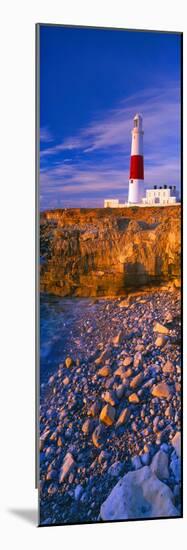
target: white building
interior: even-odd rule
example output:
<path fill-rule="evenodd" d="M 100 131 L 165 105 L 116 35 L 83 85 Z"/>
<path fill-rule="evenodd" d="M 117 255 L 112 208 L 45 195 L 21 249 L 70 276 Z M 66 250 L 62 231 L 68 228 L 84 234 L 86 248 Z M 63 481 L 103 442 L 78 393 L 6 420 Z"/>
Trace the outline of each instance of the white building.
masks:
<path fill-rule="evenodd" d="M 176 204 L 178 198 L 176 190 L 176 186 L 169 186 L 165 185 L 162 187 L 157 187 L 155 184 L 154 188 L 146 190 L 146 194 L 145 198 L 142 199 L 142 203 L 145 205 L 169 205 Z"/>

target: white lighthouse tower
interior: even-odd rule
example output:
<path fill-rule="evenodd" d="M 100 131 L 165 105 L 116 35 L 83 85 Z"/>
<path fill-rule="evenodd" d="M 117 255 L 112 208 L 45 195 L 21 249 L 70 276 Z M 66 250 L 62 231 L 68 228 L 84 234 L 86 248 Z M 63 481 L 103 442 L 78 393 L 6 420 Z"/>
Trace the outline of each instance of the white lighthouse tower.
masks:
<path fill-rule="evenodd" d="M 136 114 L 134 118 L 134 124 L 132 132 L 132 144 L 131 148 L 130 171 L 129 187 L 128 202 L 130 204 L 136 204 L 141 203 L 144 196 L 144 168 L 143 145 L 143 134 L 142 117 L 140 114 Z"/>

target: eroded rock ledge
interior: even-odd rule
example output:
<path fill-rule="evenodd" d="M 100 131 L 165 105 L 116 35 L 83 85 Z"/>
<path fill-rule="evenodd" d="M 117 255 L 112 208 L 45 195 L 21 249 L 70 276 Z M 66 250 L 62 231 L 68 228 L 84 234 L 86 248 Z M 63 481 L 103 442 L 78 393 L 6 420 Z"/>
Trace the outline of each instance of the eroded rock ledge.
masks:
<path fill-rule="evenodd" d="M 71 295 L 80 296 L 120 295 L 127 289 L 144 285 L 157 284 L 180 278 L 180 206 L 157 208 L 139 208 L 135 207 L 119 209 L 75 209 L 47 211 L 41 214 L 40 230 L 41 234 L 41 291 L 63 296 Z"/>

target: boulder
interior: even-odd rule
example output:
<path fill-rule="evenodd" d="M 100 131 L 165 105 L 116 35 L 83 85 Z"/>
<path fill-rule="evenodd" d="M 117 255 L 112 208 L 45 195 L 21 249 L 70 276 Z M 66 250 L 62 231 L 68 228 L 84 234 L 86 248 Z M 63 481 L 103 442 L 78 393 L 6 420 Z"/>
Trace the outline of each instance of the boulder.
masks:
<path fill-rule="evenodd" d="M 169 438 L 171 429 L 171 425 L 169 423 L 165 428 L 157 433 L 156 444 L 159 445 L 164 442 L 167 442 Z"/>
<path fill-rule="evenodd" d="M 92 433 L 94 426 L 94 421 L 90 419 L 86 419 L 82 426 L 82 430 L 85 435 L 90 435 L 88 434 Z"/>
<path fill-rule="evenodd" d="M 139 352 L 136 352 L 134 356 L 134 360 L 133 364 L 135 368 L 138 368 L 139 366 L 142 362 L 142 353 L 138 351 Z"/>
<path fill-rule="evenodd" d="M 179 430 L 172 439 L 171 443 L 175 450 L 178 457 L 181 458 L 181 433 Z"/>
<path fill-rule="evenodd" d="M 88 415 L 91 416 L 95 417 L 99 415 L 101 408 L 101 402 L 98 400 L 96 400 L 91 406 L 88 411 Z"/>
<path fill-rule="evenodd" d="M 139 398 L 136 393 L 132 393 L 129 397 L 129 399 L 128 397 L 130 403 L 136 404 L 139 403 Z"/>
<path fill-rule="evenodd" d="M 175 478 L 175 480 L 178 484 L 181 480 L 181 461 L 177 456 L 174 452 L 174 454 L 171 459 L 170 466 L 171 470 Z"/>
<path fill-rule="evenodd" d="M 169 386 L 164 382 L 160 382 L 160 383 L 154 386 L 151 392 L 154 397 L 162 398 L 166 398 L 166 399 L 170 397 L 171 393 Z"/>
<path fill-rule="evenodd" d="M 167 479 L 169 478 L 168 461 L 168 455 L 163 451 L 159 450 L 155 455 L 153 458 L 151 465 L 151 469 L 152 471 L 160 480 Z"/>
<path fill-rule="evenodd" d="M 120 377 L 123 383 L 125 383 L 126 379 L 130 377 L 132 374 L 132 369 L 131 367 L 127 368 L 123 365 L 121 365 L 115 370 L 114 375 Z"/>
<path fill-rule="evenodd" d="M 69 368 L 73 365 L 73 359 L 72 358 L 68 356 L 69 357 L 66 357 L 65 361 L 65 365 L 68 369 Z"/>
<path fill-rule="evenodd" d="M 101 411 L 100 416 L 100 421 L 104 423 L 105 425 L 109 426 L 113 424 L 114 423 L 115 415 L 115 408 L 109 404 L 106 404 Z"/>
<path fill-rule="evenodd" d="M 107 403 L 108 403 L 113 406 L 115 406 L 116 402 L 115 393 L 111 390 L 109 391 L 105 391 L 102 395 L 103 400 Z"/>
<path fill-rule="evenodd" d="M 98 448 L 102 447 L 103 443 L 103 437 L 104 433 L 102 425 L 99 424 L 95 429 L 92 435 L 92 441 L 95 447 Z"/>
<path fill-rule="evenodd" d="M 117 386 L 116 391 L 116 395 L 117 399 L 121 400 L 120 399 L 123 397 L 125 390 L 125 386 L 126 388 L 125 384 L 121 383 L 123 384 L 119 384 L 121 385 Z"/>
<path fill-rule="evenodd" d="M 172 362 L 168 360 L 164 365 L 163 368 L 163 372 L 166 374 L 170 374 L 174 372 L 174 366 Z"/>
<path fill-rule="evenodd" d="M 179 513 L 173 503 L 174 497 L 169 487 L 158 479 L 149 466 L 145 466 L 133 472 L 129 472 L 122 478 L 118 482 L 100 508 L 100 516 L 103 521 L 117 520 L 171 517 L 175 517 L 179 515 Z"/>
<path fill-rule="evenodd" d="M 169 333 L 169 329 L 163 325 L 158 322 L 155 322 L 153 328 L 153 332 L 155 332 L 161 334 L 168 335 Z"/>
<path fill-rule="evenodd" d="M 117 428 L 125 424 L 129 418 L 130 414 L 130 412 L 128 408 L 124 408 L 126 409 L 123 409 L 119 416 L 117 421 L 116 424 L 116 428 Z"/>
<path fill-rule="evenodd" d="M 114 376 L 110 375 L 112 376 L 107 377 L 105 381 L 104 385 L 106 389 L 110 389 L 114 384 Z"/>
<path fill-rule="evenodd" d="M 45 445 L 46 441 L 48 438 L 50 434 L 51 433 L 49 429 L 47 429 L 41 434 L 40 439 L 40 451 L 42 451 Z"/>
<path fill-rule="evenodd" d="M 102 377 L 106 377 L 112 374 L 110 373 L 112 372 L 110 367 L 106 365 L 107 366 L 103 366 L 100 370 L 99 368 L 98 375 Z"/>
<path fill-rule="evenodd" d="M 130 387 L 133 389 L 135 389 L 142 383 L 144 379 L 144 375 L 143 372 L 141 372 L 135 376 L 131 381 L 130 383 Z"/>
<path fill-rule="evenodd" d="M 71 453 L 69 451 L 65 456 L 63 463 L 60 470 L 59 483 L 62 483 L 72 470 L 73 469 L 75 465 L 75 461 Z"/>
<path fill-rule="evenodd" d="M 167 336 L 165 335 L 160 335 L 156 338 L 155 342 L 155 346 L 158 347 L 162 347 L 166 344 L 167 340 Z"/>
<path fill-rule="evenodd" d="M 123 365 L 127 367 L 128 366 L 130 366 L 133 362 L 133 358 L 129 356 L 127 356 L 123 361 Z"/>
<path fill-rule="evenodd" d="M 141 461 L 143 465 L 144 466 L 148 466 L 150 462 L 150 453 L 148 452 L 144 452 L 143 454 L 142 452 L 140 459 L 141 457 Z"/>
<path fill-rule="evenodd" d="M 169 418 L 173 418 L 172 417 L 174 413 L 174 411 L 171 404 L 166 408 L 165 412 L 165 416 Z"/>
<path fill-rule="evenodd" d="M 115 336 L 112 338 L 112 341 L 113 345 L 119 345 L 121 343 L 123 335 L 122 336 L 122 331 L 118 331 L 120 332 Z"/>
<path fill-rule="evenodd" d="M 142 466 L 142 464 L 139 456 L 137 455 L 136 455 L 132 457 L 131 460 L 132 465 L 135 470 L 137 470 L 141 468 Z"/>

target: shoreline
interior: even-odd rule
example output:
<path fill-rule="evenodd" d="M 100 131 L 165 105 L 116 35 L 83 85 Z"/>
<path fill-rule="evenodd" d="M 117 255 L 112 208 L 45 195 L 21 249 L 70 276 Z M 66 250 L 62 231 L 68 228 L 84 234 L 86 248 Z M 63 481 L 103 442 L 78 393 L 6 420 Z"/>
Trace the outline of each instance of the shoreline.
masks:
<path fill-rule="evenodd" d="M 171 441 L 180 431 L 180 403 L 181 381 L 180 336 L 180 290 L 174 287 L 162 289 L 151 290 L 114 298 L 86 297 L 93 304 L 84 310 L 77 308 L 78 315 L 71 327 L 66 345 L 62 345 L 61 358 L 53 372 L 44 385 L 41 398 L 41 453 L 40 472 L 41 524 L 60 523 L 68 524 L 111 519 L 112 509 L 117 493 L 111 496 L 111 492 L 121 478 L 127 482 L 127 474 L 134 473 L 138 476 L 152 474 L 153 463 L 160 452 L 164 465 L 159 466 L 163 470 L 161 474 L 156 473 L 156 478 L 169 492 L 166 500 L 167 506 L 173 506 L 173 515 L 180 515 L 181 494 L 180 490 L 180 460 Z M 164 384 L 164 395 L 155 396 L 151 393 L 160 383 Z M 100 415 L 106 406 L 109 417 L 109 426 Z M 155 324 L 161 323 L 161 333 L 154 330 Z M 156 498 L 149 505 L 154 515 Z M 156 517 L 145 512 L 142 517 Z M 135 401 L 130 401 L 132 393 L 136 395 Z M 134 519 L 138 518 L 138 511 L 134 510 Z M 68 297 L 69 302 L 73 303 L 74 298 Z M 82 296 L 76 300 L 81 304 Z M 62 335 L 60 327 L 59 342 Z M 60 297 L 62 302 L 67 298 Z M 148 471 L 143 470 L 146 465 Z"/>
<path fill-rule="evenodd" d="M 79 300 L 83 299 L 83 300 L 87 299 L 96 300 L 119 300 L 126 297 L 134 297 L 142 295 L 147 295 L 153 292 L 163 292 L 167 291 L 171 292 L 176 289 L 181 289 L 181 277 L 175 277 L 175 278 L 168 280 L 160 282 L 160 284 L 151 284 L 134 287 L 130 287 L 123 290 L 125 291 L 118 294 L 118 295 L 114 294 L 92 295 L 85 295 L 81 294 L 80 296 L 75 294 L 60 295 L 51 293 L 46 291 L 40 291 L 40 297 L 45 296 L 51 298 L 62 299 L 72 299 Z"/>

